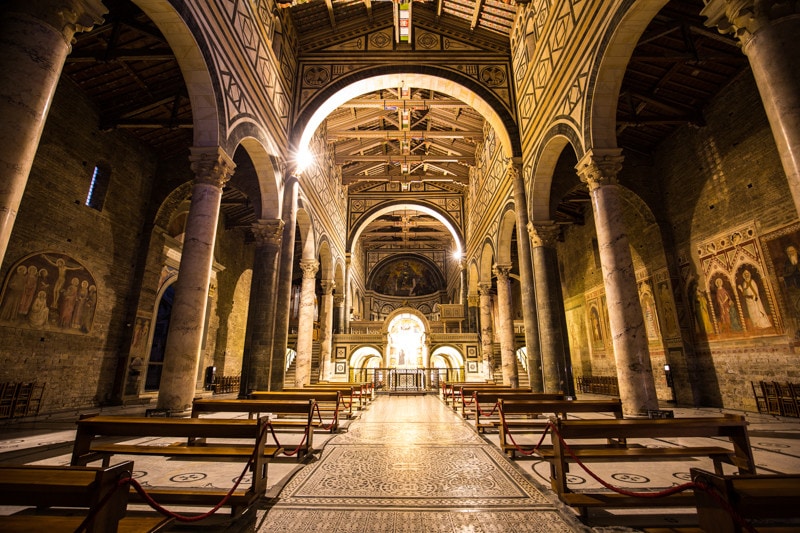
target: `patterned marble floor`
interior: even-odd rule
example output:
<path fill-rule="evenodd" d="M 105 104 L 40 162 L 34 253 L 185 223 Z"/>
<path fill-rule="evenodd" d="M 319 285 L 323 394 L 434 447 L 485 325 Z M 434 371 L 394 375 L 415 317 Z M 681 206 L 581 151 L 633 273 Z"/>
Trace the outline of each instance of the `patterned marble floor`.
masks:
<path fill-rule="evenodd" d="M 303 468 L 284 487 L 276 504 L 258 519 L 260 533 L 327 531 L 332 533 L 413 532 L 567 532 L 584 529 L 576 522 L 561 516 L 554 506 L 523 474 L 516 466 L 432 395 L 431 396 L 381 397 L 344 433 L 336 436 L 328 442 L 319 461 Z"/>

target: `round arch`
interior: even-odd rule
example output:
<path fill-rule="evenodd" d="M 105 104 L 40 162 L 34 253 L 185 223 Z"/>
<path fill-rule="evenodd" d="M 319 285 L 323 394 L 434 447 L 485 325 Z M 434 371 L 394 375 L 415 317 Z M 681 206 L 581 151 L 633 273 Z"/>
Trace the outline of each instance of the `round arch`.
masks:
<path fill-rule="evenodd" d="M 541 146 L 532 175 L 529 194 L 530 199 L 535 197 L 535 201 L 529 202 L 530 222 L 538 222 L 552 220 L 550 209 L 550 198 L 552 182 L 557 163 L 564 149 L 568 144 L 577 154 L 580 147 L 577 134 L 573 129 L 563 126 L 551 131 L 546 140 Z"/>
<path fill-rule="evenodd" d="M 348 365 L 349 368 L 355 370 L 371 367 L 373 368 L 382 366 L 383 357 L 379 349 L 374 346 L 361 346 L 353 350 L 349 358 Z"/>
<path fill-rule="evenodd" d="M 607 33 L 596 56 L 598 63 L 589 71 L 597 73 L 589 81 L 584 116 L 589 117 L 584 126 L 584 138 L 588 140 L 586 144 L 594 149 L 617 148 L 616 121 L 617 104 L 622 81 L 632 54 L 642 34 L 656 14 L 667 4 L 669 0 L 658 0 L 651 2 L 622 2 L 611 22 L 607 26 Z M 578 152 L 580 158 L 584 153 Z"/>
<path fill-rule="evenodd" d="M 308 211 L 302 207 L 298 207 L 296 220 L 298 236 L 301 240 L 302 246 L 302 252 L 299 260 L 313 260 L 317 259 L 316 247 L 313 224 L 311 217 Z"/>
<path fill-rule="evenodd" d="M 353 97 L 383 88 L 390 87 L 411 86 L 443 93 L 463 101 L 481 114 L 494 129 L 499 137 L 504 157 L 509 158 L 520 155 L 517 128 L 513 117 L 497 98 L 489 91 L 474 80 L 460 73 L 430 65 L 410 66 L 399 65 L 375 67 L 351 73 L 341 78 L 319 93 L 306 106 L 298 118 L 294 131 L 297 136 L 295 145 L 298 153 L 307 152 L 309 144 L 316 130 L 328 115 Z M 426 73 L 412 71 L 424 69 Z"/>
<path fill-rule="evenodd" d="M 440 358 L 447 363 L 447 368 L 454 369 L 463 369 L 465 364 L 464 361 L 464 356 L 458 348 L 452 345 L 440 345 L 432 348 L 431 355 L 431 366 L 436 366 L 434 363 L 434 358 Z"/>
<path fill-rule="evenodd" d="M 422 212 L 435 218 L 445 226 L 452 236 L 457 246 L 457 250 L 453 252 L 460 254 L 464 249 L 465 245 L 463 237 L 457 229 L 456 223 L 451 219 L 449 215 L 437 208 L 419 203 L 398 201 L 383 203 L 366 213 L 355 223 L 352 235 L 348 240 L 346 250 L 351 251 L 364 229 L 372 222 L 383 215 L 395 211 L 405 209 L 410 209 Z"/>
<path fill-rule="evenodd" d="M 512 261 L 511 252 L 512 237 L 516 228 L 516 216 L 513 204 L 509 203 L 506 207 L 502 215 L 498 231 L 497 240 L 496 260 L 497 264 L 511 264 Z"/>
<path fill-rule="evenodd" d="M 480 282 L 489 283 L 493 277 L 492 269 L 494 262 L 495 253 L 491 243 L 487 240 L 484 244 L 481 255 L 480 270 Z"/>
<path fill-rule="evenodd" d="M 281 215 L 283 194 L 281 192 L 281 173 L 277 170 L 279 166 L 275 164 L 274 158 L 268 152 L 260 140 L 250 137 L 245 137 L 238 143 L 251 159 L 256 176 L 260 195 L 260 206 L 255 215 L 261 219 L 279 219 Z"/>
<path fill-rule="evenodd" d="M 329 281 L 333 280 L 334 270 L 333 258 L 327 236 L 323 236 L 320 240 L 318 247 L 318 258 L 320 265 L 320 270 L 321 280 L 325 281 Z"/>

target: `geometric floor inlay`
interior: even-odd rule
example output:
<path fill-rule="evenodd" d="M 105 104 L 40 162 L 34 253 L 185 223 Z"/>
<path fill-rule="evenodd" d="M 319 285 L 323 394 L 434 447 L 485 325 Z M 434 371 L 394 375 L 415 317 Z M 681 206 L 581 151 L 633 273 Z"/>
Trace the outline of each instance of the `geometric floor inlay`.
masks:
<path fill-rule="evenodd" d="M 347 433 L 340 434 L 331 439 L 330 444 L 357 444 L 362 445 L 373 444 L 385 446 L 403 446 L 431 444 L 441 445 L 446 444 L 484 444 L 485 442 L 472 428 L 458 421 L 457 423 L 426 423 L 406 424 L 393 422 L 361 424 L 353 424 Z"/>
<path fill-rule="evenodd" d="M 407 447 L 343 446 L 329 445 L 320 461 L 303 469 L 284 488 L 281 494 L 281 504 L 315 506 L 368 505 L 402 507 L 424 506 L 429 507 L 455 507 L 486 508 L 530 506 L 548 503 L 541 493 L 531 484 L 494 448 L 486 445 L 476 446 L 419 446 Z"/>

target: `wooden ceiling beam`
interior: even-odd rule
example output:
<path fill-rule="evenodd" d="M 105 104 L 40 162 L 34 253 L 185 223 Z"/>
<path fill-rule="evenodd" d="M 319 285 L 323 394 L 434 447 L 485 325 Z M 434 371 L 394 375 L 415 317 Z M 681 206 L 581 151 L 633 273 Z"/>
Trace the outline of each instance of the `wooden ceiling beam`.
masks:
<path fill-rule="evenodd" d="M 459 163 L 469 165 L 475 165 L 475 159 L 474 155 L 467 156 L 463 155 L 458 156 L 446 155 L 432 155 L 428 156 L 422 155 L 401 155 L 336 155 L 334 158 L 336 164 L 344 164 L 350 162 L 384 162 L 388 164 L 395 163 L 440 162 Z"/>
<path fill-rule="evenodd" d="M 430 130 L 413 130 L 409 131 L 393 130 L 350 130 L 349 129 L 328 129 L 327 136 L 329 141 L 335 141 L 354 138 L 369 139 L 403 140 L 404 139 L 417 140 L 440 139 L 460 139 L 465 137 L 483 139 L 483 130 L 444 131 Z"/>

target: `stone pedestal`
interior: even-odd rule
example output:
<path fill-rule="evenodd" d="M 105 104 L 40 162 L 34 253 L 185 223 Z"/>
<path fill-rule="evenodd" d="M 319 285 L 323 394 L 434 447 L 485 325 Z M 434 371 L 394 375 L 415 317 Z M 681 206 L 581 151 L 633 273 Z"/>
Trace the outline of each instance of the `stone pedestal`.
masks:
<path fill-rule="evenodd" d="M 800 212 L 800 39 L 800 6 L 797 2 L 742 0 L 708 0 L 701 14 L 708 18 L 706 25 L 718 27 L 720 32 L 733 34 L 738 38 L 749 61 L 772 131 L 797 211 Z"/>
<path fill-rule="evenodd" d="M 320 326 L 320 379 L 329 382 L 333 373 L 331 356 L 332 350 L 333 324 L 333 291 L 336 283 L 330 280 L 322 281 L 322 300 L 320 308 L 320 316 L 319 320 Z"/>
<path fill-rule="evenodd" d="M 516 388 L 520 385 L 516 361 L 514 331 L 512 317 L 512 305 L 509 274 L 511 269 L 511 265 L 495 265 L 493 270 L 497 278 L 498 316 L 498 329 L 501 351 L 501 366 L 503 378 L 503 384 Z"/>
<path fill-rule="evenodd" d="M 223 186 L 230 178 L 235 167 L 234 163 L 220 148 L 193 148 L 191 155 L 192 169 L 196 175 L 186 224 L 184 242 L 166 344 L 164 362 L 158 397 L 158 408 L 173 411 L 190 410 L 198 383 L 198 369 L 204 332 L 204 327 L 216 234 Z"/>
<path fill-rule="evenodd" d="M 284 385 L 286 354 L 288 342 L 289 319 L 291 308 L 291 293 L 297 211 L 298 183 L 296 177 L 289 178 L 284 187 L 284 194 L 282 207 L 284 227 L 281 242 L 281 251 L 278 274 L 274 320 L 274 331 L 269 380 L 271 390 L 278 391 L 283 390 Z"/>
<path fill-rule="evenodd" d="M 108 11 L 100 0 L 63 0 L 59 1 L 41 0 L 35 1 L 5 0 L 0 8 L 0 114 L 2 120 L 0 127 L 0 263 L 4 257 L 51 103 L 67 56 L 71 49 L 71 42 L 75 34 L 89 30 L 95 25 L 103 22 L 102 15 Z"/>
<path fill-rule="evenodd" d="M 621 400 L 625 415 L 643 416 L 650 410 L 658 410 L 658 404 L 642 310 L 638 292 L 628 238 L 623 221 L 616 177 L 621 168 L 622 162 L 620 150 L 595 150 L 586 154 L 576 166 L 580 179 L 587 184 L 591 196 L 605 290 Z"/>
<path fill-rule="evenodd" d="M 315 318 L 315 304 L 316 296 L 315 292 L 316 274 L 319 269 L 319 262 L 315 260 L 301 260 L 300 267 L 303 273 L 300 296 L 298 320 L 298 331 L 297 335 L 295 387 L 303 387 L 310 384 L 312 360 L 313 334 Z"/>
<path fill-rule="evenodd" d="M 551 222 L 530 222 L 528 228 L 532 249 L 533 264 L 536 274 L 535 283 L 537 299 L 544 384 L 544 390 L 549 393 L 561 392 L 574 397 L 574 386 L 572 375 L 564 306 L 559 275 L 556 245 L 560 230 L 558 226 Z"/>
<path fill-rule="evenodd" d="M 485 282 L 479 283 L 480 307 L 480 327 L 481 349 L 484 379 L 489 380 L 494 380 L 494 363 L 493 342 L 494 338 L 492 319 L 492 287 L 491 283 Z"/>
<path fill-rule="evenodd" d="M 534 284 L 531 243 L 526 237 L 528 222 L 527 204 L 521 166 L 520 162 L 514 162 L 509 168 L 513 184 L 517 233 L 517 248 L 521 293 L 521 300 L 527 352 L 527 362 L 529 383 L 533 392 L 543 392 L 544 388 L 542 362 L 536 299 Z"/>
<path fill-rule="evenodd" d="M 270 358 L 272 353 L 274 330 L 274 321 L 276 301 L 275 295 L 284 222 L 278 218 L 274 220 L 260 220 L 253 224 L 252 230 L 255 240 L 255 250 L 243 358 L 240 397 L 245 397 L 253 390 L 265 391 L 269 389 Z"/>

